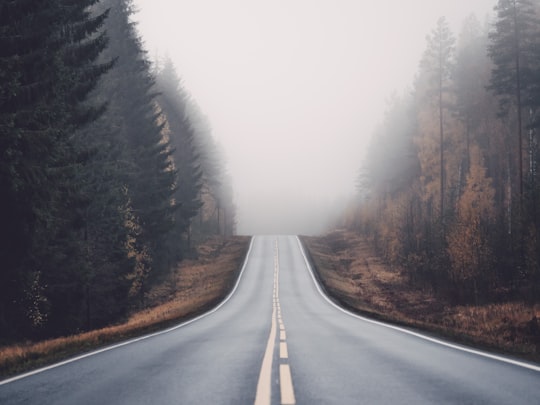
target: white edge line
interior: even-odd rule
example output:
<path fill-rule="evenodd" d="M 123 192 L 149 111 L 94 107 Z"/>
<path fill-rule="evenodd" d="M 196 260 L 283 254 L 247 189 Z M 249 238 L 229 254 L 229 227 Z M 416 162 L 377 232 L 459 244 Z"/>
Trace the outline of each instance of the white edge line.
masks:
<path fill-rule="evenodd" d="M 454 349 L 487 358 L 514 365 L 535 371 L 540 372 L 540 366 L 500 356 L 486 352 L 455 344 L 403 328 L 371 319 L 365 317 L 354 313 L 343 308 L 330 299 L 321 288 L 318 281 L 315 276 L 313 270 L 305 253 L 301 242 L 298 236 L 296 236 L 302 255 L 315 285 L 318 291 L 325 300 L 340 311 L 348 315 L 366 322 L 384 327 L 417 337 L 424 340 Z"/>
<path fill-rule="evenodd" d="M 35 370 L 0 381 L 0 386 L 8 384 L 37 374 L 71 363 L 105 352 L 157 336 L 171 332 L 186 326 L 210 315 L 214 313 L 229 301 L 236 291 L 244 273 L 253 245 L 254 238 L 252 236 L 248 250 L 246 254 L 242 268 L 233 289 L 219 305 L 208 311 L 194 318 L 167 329 L 142 336 L 94 351 L 75 357 Z"/>

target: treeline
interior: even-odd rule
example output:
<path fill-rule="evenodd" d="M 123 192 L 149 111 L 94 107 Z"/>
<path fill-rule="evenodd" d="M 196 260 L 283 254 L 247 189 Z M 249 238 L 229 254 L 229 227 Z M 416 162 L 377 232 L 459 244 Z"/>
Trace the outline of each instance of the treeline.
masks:
<path fill-rule="evenodd" d="M 149 288 L 163 279 L 190 250 L 191 240 L 210 234 L 234 233 L 234 205 L 223 161 L 204 117 L 183 89 L 171 61 L 151 66 L 131 18 L 134 12 L 131 0 L 94 0 L 72 1 L 6 0 L 0 4 L 0 342 L 14 339 L 44 337 L 90 329 L 120 320 L 134 307 L 143 306 Z"/>
<path fill-rule="evenodd" d="M 367 158 L 359 177 L 359 199 L 346 213 L 345 223 L 368 236 L 380 254 L 390 263 L 404 270 L 413 283 L 430 287 L 458 303 L 477 302 L 516 297 L 538 301 L 540 289 L 540 184 L 538 176 L 539 151 L 538 132 L 540 125 L 540 3 L 532 0 L 500 0 L 495 8 L 495 21 L 483 25 L 473 15 L 466 20 L 457 39 L 442 17 L 427 39 L 427 44 L 411 93 L 391 100 L 382 124 L 374 134 Z"/>

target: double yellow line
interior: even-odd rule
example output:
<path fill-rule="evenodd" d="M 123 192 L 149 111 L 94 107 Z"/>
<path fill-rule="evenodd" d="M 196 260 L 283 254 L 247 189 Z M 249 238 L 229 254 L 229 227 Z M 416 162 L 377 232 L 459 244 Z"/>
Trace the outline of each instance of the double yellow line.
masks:
<path fill-rule="evenodd" d="M 286 339 L 286 330 L 282 319 L 279 298 L 279 249 L 277 240 L 276 239 L 274 250 L 274 271 L 273 294 L 273 307 L 270 333 L 259 376 L 255 401 L 255 405 L 271 405 L 272 381 L 272 363 L 277 331 L 277 325 L 279 324 L 280 341 L 279 350 L 280 362 L 279 367 L 280 389 L 280 397 L 282 405 L 292 405 L 296 404 L 290 366 L 287 362 L 288 360 L 288 349 Z"/>

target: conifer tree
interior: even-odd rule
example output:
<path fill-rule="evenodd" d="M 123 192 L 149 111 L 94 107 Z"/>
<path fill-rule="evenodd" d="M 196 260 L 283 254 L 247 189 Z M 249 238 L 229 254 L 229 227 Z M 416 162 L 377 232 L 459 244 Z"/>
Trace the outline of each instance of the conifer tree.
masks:
<path fill-rule="evenodd" d="M 234 204 L 231 180 L 226 171 L 226 164 L 223 152 L 212 136 L 212 129 L 207 118 L 195 102 L 191 101 L 187 106 L 191 124 L 195 132 L 194 142 L 199 158 L 202 174 L 201 198 L 203 205 L 198 215 L 198 221 L 193 225 L 200 234 L 235 234 L 236 208 Z"/>
<path fill-rule="evenodd" d="M 462 122 L 464 129 L 465 155 L 463 159 L 462 174 L 459 180 L 461 184 L 468 173 L 470 166 L 470 150 L 473 134 L 480 124 L 482 117 L 481 109 L 482 105 L 482 100 L 486 98 L 486 91 L 484 86 L 486 74 L 487 56 L 485 51 L 486 47 L 487 36 L 476 16 L 472 15 L 466 19 L 459 37 L 458 49 L 456 53 L 456 63 L 454 73 L 454 85 L 456 96 L 456 102 L 455 109 L 458 119 Z"/>
<path fill-rule="evenodd" d="M 538 63 L 538 36 L 540 32 L 540 24 L 535 12 L 535 8 L 533 2 L 529 0 L 500 0 L 495 8 L 497 15 L 497 19 L 494 30 L 490 34 L 489 54 L 494 64 L 489 88 L 500 98 L 501 115 L 507 116 L 510 112 L 511 108 L 515 108 L 517 153 L 519 224 L 524 220 L 524 206 L 523 133 L 524 107 L 535 108 L 539 105 L 540 101 L 534 97 L 531 90 L 538 86 L 538 77 L 533 73 L 539 66 L 532 66 L 533 61 Z"/>
<path fill-rule="evenodd" d="M 156 101 L 157 92 L 149 61 L 143 48 L 134 23 L 130 19 L 134 11 L 131 0 L 105 0 L 102 6 L 110 8 L 110 15 L 106 27 L 111 38 L 109 46 L 105 53 L 106 57 L 117 58 L 115 68 L 107 77 L 99 95 L 109 102 L 106 122 L 110 131 L 121 146 L 118 150 L 117 160 L 122 167 L 123 182 L 129 202 L 131 221 L 137 231 L 131 236 L 132 258 L 140 260 L 138 268 L 142 270 L 133 282 L 138 285 L 139 296 L 143 296 L 150 282 L 166 271 L 172 263 L 167 241 L 174 224 L 174 213 L 177 208 L 173 198 L 176 185 L 176 174 L 172 161 L 172 149 L 169 142 L 163 136 L 164 123 Z"/>
<path fill-rule="evenodd" d="M 444 97 L 448 90 L 449 82 L 451 78 L 454 60 L 454 44 L 455 40 L 449 28 L 445 18 L 441 17 L 437 22 L 437 26 L 427 38 L 427 47 L 422 60 L 422 67 L 430 74 L 433 88 L 437 100 L 439 135 L 439 163 L 440 171 L 439 175 L 440 199 L 439 203 L 441 223 L 444 230 L 444 221 L 445 209 L 444 205 L 445 197 L 445 158 L 444 153 L 445 147 L 444 124 L 444 113 L 448 106 Z"/>
<path fill-rule="evenodd" d="M 158 102 L 164 114 L 167 132 L 173 151 L 174 166 L 177 173 L 177 184 L 174 196 L 175 202 L 179 207 L 175 213 L 174 230 L 171 241 L 173 245 L 172 249 L 176 251 L 178 258 L 180 251 L 180 241 L 185 236 L 187 240 L 187 249 L 191 248 L 191 221 L 197 214 L 202 205 L 201 192 L 203 174 L 200 163 L 200 155 L 195 144 L 195 131 L 190 121 L 187 111 L 188 96 L 181 87 L 180 80 L 171 59 L 166 57 L 162 69 L 158 72 L 157 81 L 159 92 Z"/>
<path fill-rule="evenodd" d="M 102 74 L 111 67 L 109 61 L 98 65 L 95 60 L 106 45 L 106 37 L 101 28 L 107 16 L 106 12 L 91 17 L 89 7 L 98 1 L 50 1 L 4 1 L 0 6 L 0 81 L 0 187 L 2 195 L 0 251 L 0 258 L 3 262 L 0 283 L 0 330 L 23 331 L 49 323 L 63 311 L 62 292 L 69 292 L 70 286 L 59 282 L 70 272 L 77 278 L 76 258 L 80 257 L 80 246 L 75 243 L 64 243 L 78 226 L 77 217 L 67 209 L 78 204 L 78 191 L 73 182 L 78 162 L 85 156 L 75 154 L 70 136 L 74 130 L 93 120 L 102 108 L 85 105 L 84 101 Z M 79 305 L 65 306 L 76 312 Z"/>

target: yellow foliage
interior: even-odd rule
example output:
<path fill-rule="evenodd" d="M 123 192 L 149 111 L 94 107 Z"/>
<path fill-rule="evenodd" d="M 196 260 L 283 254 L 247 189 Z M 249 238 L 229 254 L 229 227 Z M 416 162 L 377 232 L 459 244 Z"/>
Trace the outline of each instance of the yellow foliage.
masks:
<path fill-rule="evenodd" d="M 494 219 L 495 215 L 494 197 L 495 193 L 491 180 L 486 174 L 486 170 L 482 162 L 481 152 L 478 147 L 474 145 L 471 149 L 471 165 L 465 189 L 458 202 L 457 222 L 450 228 L 447 237 L 448 251 L 452 264 L 452 275 L 454 279 L 462 281 L 476 277 L 482 272 L 489 263 L 491 252 L 485 225 Z"/>
<path fill-rule="evenodd" d="M 471 165 L 469 174 L 467 177 L 467 182 L 466 187 L 458 203 L 458 213 L 461 220 L 466 222 L 475 220 L 476 218 L 480 218 L 484 220 L 493 220 L 495 213 L 494 199 L 495 195 L 495 191 L 492 185 L 491 179 L 487 177 L 485 168 L 483 164 L 480 149 L 476 146 L 471 146 Z"/>

